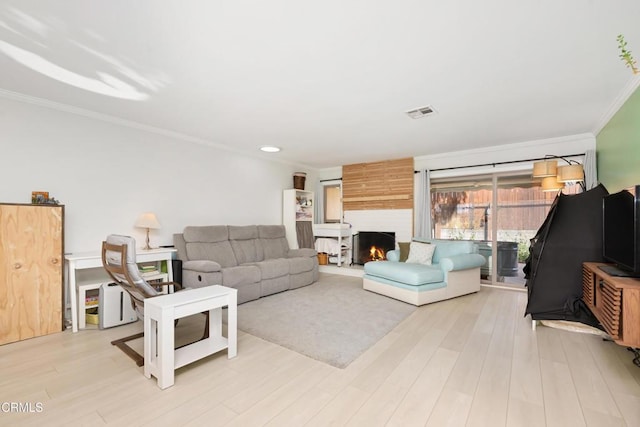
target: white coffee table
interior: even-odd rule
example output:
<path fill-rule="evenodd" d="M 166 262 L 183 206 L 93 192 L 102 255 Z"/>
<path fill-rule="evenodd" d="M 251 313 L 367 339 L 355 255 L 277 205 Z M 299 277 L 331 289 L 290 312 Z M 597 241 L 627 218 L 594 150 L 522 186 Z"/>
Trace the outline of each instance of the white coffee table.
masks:
<path fill-rule="evenodd" d="M 201 288 L 185 290 L 170 294 L 145 299 L 144 333 L 144 375 L 148 378 L 155 376 L 161 389 L 166 389 L 174 384 L 174 370 L 195 361 L 224 349 L 228 349 L 228 358 L 234 358 L 237 353 L 237 289 L 215 285 Z M 178 349 L 174 349 L 174 320 L 205 311 L 209 311 L 209 337 Z M 222 336 L 222 309 L 228 305 L 227 337 Z"/>

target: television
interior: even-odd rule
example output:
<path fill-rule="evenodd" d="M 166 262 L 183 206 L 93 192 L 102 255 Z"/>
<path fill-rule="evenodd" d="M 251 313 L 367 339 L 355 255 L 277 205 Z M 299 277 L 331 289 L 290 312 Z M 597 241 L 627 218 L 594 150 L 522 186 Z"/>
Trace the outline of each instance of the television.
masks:
<path fill-rule="evenodd" d="M 614 265 L 600 267 L 604 271 L 613 276 L 640 277 L 640 185 L 636 185 L 635 190 L 635 195 L 626 190 L 604 196 L 603 201 L 603 258 Z"/>

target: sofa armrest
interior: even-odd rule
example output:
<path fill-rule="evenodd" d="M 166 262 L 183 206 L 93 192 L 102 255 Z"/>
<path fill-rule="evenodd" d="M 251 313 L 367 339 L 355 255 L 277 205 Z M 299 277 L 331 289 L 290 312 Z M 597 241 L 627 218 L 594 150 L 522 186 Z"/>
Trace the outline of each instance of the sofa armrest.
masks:
<path fill-rule="evenodd" d="M 441 258 L 439 264 L 441 269 L 446 272 L 449 271 L 453 271 L 462 270 L 479 267 L 483 266 L 486 262 L 486 260 L 482 255 L 478 254 L 462 254 L 458 255 L 454 255 L 449 257 Z"/>
<path fill-rule="evenodd" d="M 399 262 L 400 256 L 400 251 L 398 250 L 391 250 L 386 253 L 386 257 L 388 261 L 397 262 Z"/>
<path fill-rule="evenodd" d="M 177 251 L 177 259 L 184 261 L 188 260 L 186 249 L 186 242 L 182 233 L 173 234 L 173 240 L 174 246 Z"/>
<path fill-rule="evenodd" d="M 183 271 L 188 270 L 195 271 L 203 273 L 216 272 L 221 271 L 221 265 L 215 261 L 205 260 L 195 260 L 191 261 L 184 261 L 182 265 Z"/>
<path fill-rule="evenodd" d="M 307 248 L 301 248 L 299 249 L 293 249 L 289 250 L 288 254 L 288 258 L 303 257 L 313 257 L 317 256 L 317 252 L 315 249 Z"/>

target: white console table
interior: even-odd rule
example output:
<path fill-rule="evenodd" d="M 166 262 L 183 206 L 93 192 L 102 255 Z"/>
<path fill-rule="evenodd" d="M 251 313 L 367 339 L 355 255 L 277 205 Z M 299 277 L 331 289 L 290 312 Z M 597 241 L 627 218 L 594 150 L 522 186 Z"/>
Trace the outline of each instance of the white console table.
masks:
<path fill-rule="evenodd" d="M 78 332 L 79 326 L 84 327 L 85 310 L 84 301 L 86 290 L 97 289 L 104 283 L 110 283 L 111 281 L 103 270 L 101 252 L 93 252 L 73 253 L 65 254 L 66 273 L 65 278 L 65 287 L 66 297 L 69 301 L 71 314 L 72 332 Z M 150 280 L 157 278 L 165 279 L 169 281 L 173 281 L 172 258 L 177 249 L 171 248 L 160 248 L 148 250 L 138 249 L 136 253 L 136 262 L 141 263 L 166 261 L 167 273 L 162 273 L 155 277 L 145 277 Z M 87 273 L 82 281 L 78 276 L 83 273 Z"/>
<path fill-rule="evenodd" d="M 228 359 L 237 355 L 237 289 L 214 285 L 200 288 L 183 290 L 179 292 L 147 299 L 145 303 L 144 332 L 144 375 L 148 378 L 155 375 L 159 388 L 164 389 L 174 384 L 174 371 L 179 368 L 216 352 L 227 349 Z M 209 337 L 174 350 L 174 332 L 175 320 L 205 311 L 209 311 Z M 227 337 L 222 336 L 222 309 L 227 306 Z"/>
<path fill-rule="evenodd" d="M 342 258 L 342 246 L 343 238 L 346 238 L 347 244 L 347 254 L 352 254 L 351 253 L 352 249 L 352 233 L 350 224 L 338 223 L 325 223 L 321 224 L 312 224 L 314 237 L 326 237 L 337 238 L 338 247 L 340 248 L 337 255 L 337 266 L 341 266 L 343 261 Z M 347 261 L 352 257 L 347 255 Z"/>

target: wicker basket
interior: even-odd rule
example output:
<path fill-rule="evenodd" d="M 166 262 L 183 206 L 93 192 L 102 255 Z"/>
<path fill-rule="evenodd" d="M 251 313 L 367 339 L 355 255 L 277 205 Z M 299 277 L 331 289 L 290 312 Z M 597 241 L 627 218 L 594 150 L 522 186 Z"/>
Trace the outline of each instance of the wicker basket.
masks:
<path fill-rule="evenodd" d="M 99 324 L 99 320 L 98 309 L 96 308 L 92 308 L 94 309 L 87 310 L 85 320 L 86 318 L 86 323 L 89 324 L 97 325 Z"/>
<path fill-rule="evenodd" d="M 319 265 L 327 265 L 328 263 L 328 254 L 326 253 L 318 253 L 318 261 Z"/>
<path fill-rule="evenodd" d="M 293 174 L 293 177 L 294 189 L 300 190 L 304 190 L 305 188 L 306 173 L 301 172 L 297 172 Z"/>

